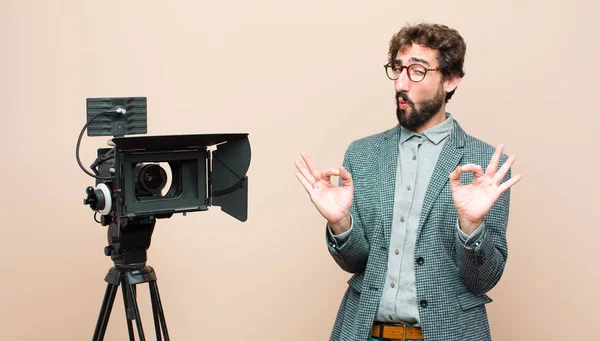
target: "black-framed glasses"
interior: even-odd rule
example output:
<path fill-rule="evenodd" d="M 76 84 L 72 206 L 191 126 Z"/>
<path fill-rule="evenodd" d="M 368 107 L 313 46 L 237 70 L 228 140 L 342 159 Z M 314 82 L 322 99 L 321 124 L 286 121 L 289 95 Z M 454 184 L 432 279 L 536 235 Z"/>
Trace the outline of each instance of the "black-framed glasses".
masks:
<path fill-rule="evenodd" d="M 384 65 L 386 72 L 387 77 L 391 80 L 397 80 L 404 69 L 407 69 L 407 73 L 410 80 L 414 82 L 418 82 L 422 81 L 425 77 L 428 71 L 440 71 L 440 68 L 431 69 L 424 66 L 420 64 L 412 64 L 408 66 L 396 65 L 392 65 L 390 62 Z"/>

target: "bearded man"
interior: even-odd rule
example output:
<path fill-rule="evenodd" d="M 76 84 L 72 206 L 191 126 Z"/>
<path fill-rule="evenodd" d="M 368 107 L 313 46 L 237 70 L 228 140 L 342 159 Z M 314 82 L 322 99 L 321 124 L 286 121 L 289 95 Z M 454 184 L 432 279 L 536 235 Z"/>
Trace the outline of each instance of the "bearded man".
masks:
<path fill-rule="evenodd" d="M 458 32 L 444 25 L 421 24 L 402 28 L 390 41 L 389 62 L 384 65 L 387 77 L 394 82 L 398 125 L 382 133 L 360 139 L 351 143 L 345 154 L 343 167 L 318 170 L 306 153 L 302 153 L 303 162 L 296 161 L 297 177 L 308 193 L 312 202 L 326 220 L 326 240 L 329 251 L 339 266 L 353 275 L 342 301 L 331 336 L 330 341 L 428 340 L 433 341 L 483 341 L 491 339 L 485 305 L 492 301 L 486 294 L 501 278 L 507 259 L 506 231 L 509 212 L 509 188 L 521 179 L 520 174 L 511 178 L 510 169 L 516 157 L 503 155 L 503 144 L 495 148 L 465 133 L 458 123 L 446 109 L 446 105 L 455 92 L 464 73 L 463 68 L 466 44 Z M 340 186 L 330 184 L 331 176 L 340 176 Z"/>

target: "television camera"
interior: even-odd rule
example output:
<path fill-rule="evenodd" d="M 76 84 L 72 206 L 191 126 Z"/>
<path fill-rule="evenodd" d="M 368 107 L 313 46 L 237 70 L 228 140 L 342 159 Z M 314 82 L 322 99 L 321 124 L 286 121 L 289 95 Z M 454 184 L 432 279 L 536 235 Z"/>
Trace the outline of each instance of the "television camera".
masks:
<path fill-rule="evenodd" d="M 176 135 L 129 137 L 124 135 L 147 134 L 147 99 L 143 97 L 124 97 L 120 98 L 87 98 L 87 121 L 80 133 L 76 148 L 76 160 L 83 171 L 96 179 L 95 187 L 87 187 L 84 203 L 94 210 L 94 219 L 103 226 L 107 226 L 107 245 L 103 252 L 115 263 L 104 279 L 108 283 L 94 334 L 93 340 L 103 340 L 117 290 L 121 284 L 130 340 L 134 341 L 133 324 L 135 320 L 140 340 L 145 340 L 136 297 L 136 284 L 149 283 L 157 340 L 169 339 L 154 269 L 146 264 L 151 238 L 157 219 L 169 218 L 174 214 L 209 210 L 209 206 L 220 206 L 222 211 L 241 221 L 247 221 L 248 170 L 250 162 L 250 146 L 247 133 L 230 134 Z M 108 142 L 109 148 L 97 149 L 97 157 L 90 167 L 92 173 L 83 167 L 79 155 L 79 149 L 83 133 L 87 130 L 89 136 L 114 136 Z"/>

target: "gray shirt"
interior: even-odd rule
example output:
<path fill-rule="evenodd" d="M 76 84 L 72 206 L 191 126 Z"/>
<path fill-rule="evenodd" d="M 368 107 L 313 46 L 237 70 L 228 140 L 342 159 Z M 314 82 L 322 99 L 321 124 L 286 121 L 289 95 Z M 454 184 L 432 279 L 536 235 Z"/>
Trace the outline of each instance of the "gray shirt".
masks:
<path fill-rule="evenodd" d="M 421 133 L 416 133 L 401 127 L 400 132 L 395 189 L 393 218 L 388 257 L 388 266 L 386 280 L 377 314 L 376 320 L 384 322 L 402 322 L 408 324 L 419 324 L 419 318 L 415 280 L 414 253 L 417 230 L 425 194 L 434 168 L 446 140 L 453 128 L 453 119 L 450 115 L 444 122 Z"/>
<path fill-rule="evenodd" d="M 430 179 L 444 144 L 451 132 L 454 124 L 451 115 L 447 113 L 447 118 L 444 122 L 421 133 L 416 133 L 401 127 L 400 131 L 398 160 L 396 178 L 392 229 L 390 239 L 386 279 L 377 313 L 375 317 L 376 321 L 395 323 L 399 322 L 411 325 L 419 325 L 418 301 L 416 291 L 414 257 L 417 229 L 424 199 Z M 471 242 L 481 236 L 484 228 L 483 224 L 470 236 L 465 235 L 460 229 L 457 222 L 458 237 L 464 242 Z M 343 243 L 351 231 L 352 226 L 349 231 L 333 237 L 339 243 Z"/>

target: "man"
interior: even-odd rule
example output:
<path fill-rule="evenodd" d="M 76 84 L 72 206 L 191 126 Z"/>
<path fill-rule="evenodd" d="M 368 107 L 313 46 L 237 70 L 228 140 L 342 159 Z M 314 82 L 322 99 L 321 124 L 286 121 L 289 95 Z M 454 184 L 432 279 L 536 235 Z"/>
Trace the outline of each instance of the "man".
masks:
<path fill-rule="evenodd" d="M 353 274 L 339 310 L 330 341 L 382 340 L 479 341 L 491 339 L 485 305 L 492 301 L 486 294 L 501 278 L 507 259 L 506 229 L 509 209 L 509 188 L 521 179 L 520 175 L 511 178 L 510 169 L 515 159 L 502 154 L 503 146 L 493 147 L 465 133 L 445 108 L 464 74 L 463 65 L 466 46 L 458 32 L 443 25 L 421 24 L 402 28 L 390 41 L 389 63 L 385 65 L 387 76 L 394 81 L 399 125 L 385 132 L 355 141 L 348 147 L 342 168 L 317 170 L 306 153 L 301 154 L 306 165 L 296 160 L 297 176 L 318 210 L 328 222 L 326 236 L 330 253 L 341 268 Z M 340 187 L 330 184 L 330 176 L 340 176 Z M 480 165 L 487 165 L 485 172 Z"/>

